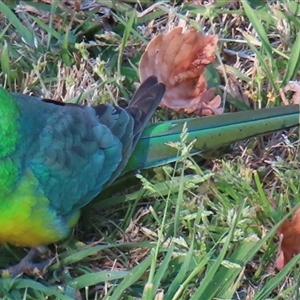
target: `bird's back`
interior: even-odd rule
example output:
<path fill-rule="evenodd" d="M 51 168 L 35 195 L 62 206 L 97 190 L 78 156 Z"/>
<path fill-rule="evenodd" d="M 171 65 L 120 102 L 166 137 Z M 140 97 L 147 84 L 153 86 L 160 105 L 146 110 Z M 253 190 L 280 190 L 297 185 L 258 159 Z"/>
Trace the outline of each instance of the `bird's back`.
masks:
<path fill-rule="evenodd" d="M 6 202 L 17 203 L 21 204 L 23 200 L 13 193 L 25 182 L 26 187 L 22 188 L 21 193 L 30 195 L 28 202 L 32 213 L 40 209 L 44 215 L 48 211 L 52 221 L 57 224 L 56 228 L 73 226 L 78 217 L 78 210 L 92 200 L 102 189 L 106 185 L 113 181 L 120 173 L 127 162 L 144 127 L 160 102 L 164 92 L 164 86 L 157 83 L 156 78 L 150 77 L 138 90 L 128 108 L 124 109 L 107 104 L 95 107 L 71 105 L 66 105 L 49 101 L 42 101 L 36 98 L 17 94 L 12 95 L 12 103 L 16 104 L 15 124 L 16 136 L 15 143 L 10 152 L 0 156 L 0 176 L 9 162 L 12 166 L 6 180 L 0 180 L 0 208 L 0 228 L 3 214 L 5 218 L 13 212 L 3 210 Z M 64 229 L 60 236 L 64 236 L 68 230 Z M 15 199 L 10 199 L 13 194 Z M 6 98 L 11 97 L 7 93 Z"/>

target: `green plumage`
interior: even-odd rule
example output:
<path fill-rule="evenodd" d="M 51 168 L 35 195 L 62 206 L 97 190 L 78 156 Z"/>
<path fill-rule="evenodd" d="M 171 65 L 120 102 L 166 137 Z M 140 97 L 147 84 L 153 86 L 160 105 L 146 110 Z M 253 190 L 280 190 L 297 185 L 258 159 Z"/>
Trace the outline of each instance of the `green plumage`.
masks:
<path fill-rule="evenodd" d="M 78 220 L 80 208 L 90 202 L 101 190 L 118 176 L 126 164 L 145 126 L 157 107 L 165 91 L 164 85 L 157 83 L 156 77 L 149 77 L 139 88 L 128 107 L 124 109 L 107 104 L 94 107 L 62 104 L 51 100 L 43 100 L 19 94 L 10 94 L 1 89 L 0 97 L 0 150 L 0 243 L 9 243 L 22 246 L 36 246 L 57 241 L 67 236 L 71 228 Z"/>
<path fill-rule="evenodd" d="M 0 158 L 8 155 L 14 151 L 16 146 L 20 130 L 19 124 L 16 120 L 18 119 L 20 113 L 20 109 L 15 101 L 11 101 L 11 98 L 8 92 L 0 88 L 0 121 L 1 119 L 0 126 L 0 132 L 1 136 L 0 141 Z"/>

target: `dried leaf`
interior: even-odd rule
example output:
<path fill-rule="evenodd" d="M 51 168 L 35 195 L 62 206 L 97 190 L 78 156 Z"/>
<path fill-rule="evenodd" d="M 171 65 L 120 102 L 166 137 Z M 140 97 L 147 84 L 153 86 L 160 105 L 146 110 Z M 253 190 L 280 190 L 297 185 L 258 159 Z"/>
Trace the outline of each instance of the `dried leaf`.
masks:
<path fill-rule="evenodd" d="M 284 104 L 287 105 L 291 104 L 289 103 L 296 104 L 300 104 L 300 82 L 298 81 L 290 81 L 286 87 L 280 89 L 280 95 Z M 285 97 L 285 93 L 290 91 L 294 93 L 291 100 L 289 100 Z"/>
<path fill-rule="evenodd" d="M 165 34 L 161 34 L 155 37 L 148 45 L 141 59 L 139 67 L 140 77 L 141 82 L 151 75 L 156 75 L 160 81 L 166 85 L 166 92 L 160 106 L 166 106 L 177 111 L 183 110 L 189 113 L 195 112 L 201 115 L 222 114 L 224 109 L 220 108 L 221 102 L 221 96 L 215 96 L 215 89 L 207 89 L 207 85 L 204 73 L 204 68 L 216 59 L 214 53 L 218 40 L 217 35 L 203 35 L 194 29 L 183 32 L 183 28 L 178 27 Z"/>
<path fill-rule="evenodd" d="M 294 255 L 300 253 L 300 208 L 299 207 L 293 216 L 290 220 L 284 221 L 282 225 L 278 228 L 277 233 L 280 241 L 278 246 L 277 255 L 275 263 L 275 267 L 280 270 L 292 259 Z"/>

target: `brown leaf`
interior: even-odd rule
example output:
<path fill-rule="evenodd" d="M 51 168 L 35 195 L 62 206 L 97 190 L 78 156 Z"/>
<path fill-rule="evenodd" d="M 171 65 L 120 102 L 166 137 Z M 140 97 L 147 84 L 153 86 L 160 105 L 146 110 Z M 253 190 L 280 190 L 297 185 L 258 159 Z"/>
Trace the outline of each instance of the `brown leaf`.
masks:
<path fill-rule="evenodd" d="M 218 40 L 217 35 L 203 35 L 194 29 L 183 32 L 183 28 L 178 27 L 165 34 L 161 34 L 155 37 L 148 45 L 141 59 L 139 67 L 140 77 L 141 82 L 145 80 L 148 76 L 154 75 L 158 77 L 159 81 L 166 85 L 166 92 L 160 106 L 165 106 L 173 109 L 177 111 L 183 110 L 189 113 L 196 112 L 201 115 L 219 114 L 223 113 L 223 108 L 218 108 L 221 104 L 221 96 L 215 96 L 215 89 L 207 89 L 207 85 L 204 73 L 204 68 L 216 59 L 214 53 Z"/>
<path fill-rule="evenodd" d="M 280 241 L 278 246 L 277 255 L 275 263 L 275 267 L 280 270 L 292 259 L 294 255 L 300 254 L 300 208 L 298 208 L 292 218 L 289 220 L 284 221 L 282 225 L 278 228 L 277 233 Z"/>
<path fill-rule="evenodd" d="M 296 104 L 300 104 L 300 82 L 298 81 L 290 81 L 285 87 L 280 89 L 280 95 L 284 104 L 287 105 L 291 104 L 289 103 Z M 293 95 L 291 100 L 289 100 L 285 97 L 285 93 L 290 91 L 293 92 Z"/>

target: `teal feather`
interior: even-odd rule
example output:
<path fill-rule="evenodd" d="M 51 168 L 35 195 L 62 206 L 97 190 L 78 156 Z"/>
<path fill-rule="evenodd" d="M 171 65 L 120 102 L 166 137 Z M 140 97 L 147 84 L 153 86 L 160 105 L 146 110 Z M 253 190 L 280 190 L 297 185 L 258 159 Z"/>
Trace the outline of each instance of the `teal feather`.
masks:
<path fill-rule="evenodd" d="M 107 104 L 94 107 L 62 104 L 51 100 L 40 101 L 40 99 L 20 94 L 12 94 L 21 111 L 19 121 L 22 128 L 22 137 L 14 155 L 22 163 L 19 172 L 21 178 L 22 172 L 28 167 L 39 181 L 39 190 L 51 201 L 51 205 L 59 215 L 66 215 L 75 210 L 79 209 L 90 201 L 108 184 L 118 176 L 126 164 L 145 126 L 157 107 L 165 91 L 164 85 L 157 83 L 156 77 L 151 77 L 143 83 L 134 96 L 132 101 L 126 109 Z"/>

